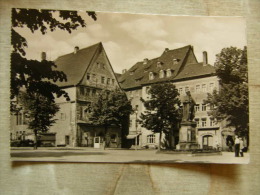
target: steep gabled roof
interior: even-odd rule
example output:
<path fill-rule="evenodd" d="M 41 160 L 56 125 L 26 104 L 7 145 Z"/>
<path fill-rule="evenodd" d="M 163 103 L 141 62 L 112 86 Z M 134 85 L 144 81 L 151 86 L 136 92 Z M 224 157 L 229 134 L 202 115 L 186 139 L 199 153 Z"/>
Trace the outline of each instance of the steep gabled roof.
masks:
<path fill-rule="evenodd" d="M 92 60 L 95 55 L 99 49 L 103 47 L 101 42 L 96 44 L 79 50 L 75 53 L 74 52 L 58 57 L 55 61 L 56 66 L 57 64 L 57 70 L 62 71 L 66 74 L 67 78 L 67 82 L 57 82 L 56 84 L 61 87 L 76 85 L 78 84 L 84 75 Z"/>
<path fill-rule="evenodd" d="M 190 53 L 193 52 L 192 46 L 189 45 L 184 47 L 166 51 L 163 52 L 161 56 L 150 60 L 145 64 L 142 62 L 138 62 L 133 66 L 125 73 L 120 76 L 119 80 L 120 86 L 124 89 L 138 88 L 144 85 L 148 85 L 154 83 L 162 82 L 167 81 L 175 81 L 205 76 L 209 76 L 215 74 L 215 70 L 213 66 L 209 65 L 203 65 L 203 63 L 198 63 L 196 59 L 193 58 L 193 63 L 187 63 L 187 59 Z M 161 70 L 168 71 L 166 70 L 171 70 L 172 74 L 170 77 L 159 78 L 159 74 Z M 155 76 L 153 80 L 149 80 L 149 73 L 152 72 Z M 173 61 L 175 58 L 176 62 L 174 64 Z M 160 62 L 161 66 L 156 64 Z"/>
<path fill-rule="evenodd" d="M 119 78 L 120 86 L 124 89 L 139 87 L 143 85 L 160 81 L 163 81 L 164 79 L 158 78 L 158 76 L 156 76 L 154 80 L 149 80 L 149 73 L 152 72 L 155 74 L 158 74 L 161 69 L 165 70 L 170 69 L 174 72 L 178 72 L 184 61 L 191 47 L 190 45 L 184 47 L 166 51 L 168 52 L 163 52 L 161 56 L 150 60 L 145 64 L 142 62 L 138 62 Z M 160 67 L 158 67 L 157 64 L 159 62 L 163 65 Z M 173 59 L 179 60 L 178 61 L 178 62 L 174 64 Z M 173 77 L 168 77 L 170 78 L 165 78 L 165 81 L 166 80 L 173 79 Z"/>
<path fill-rule="evenodd" d="M 193 77 L 197 77 L 213 75 L 215 74 L 215 69 L 212 65 L 206 64 L 208 65 L 203 65 L 202 61 L 201 63 L 197 63 L 187 64 L 184 68 L 174 79 L 175 80 L 184 79 L 188 79 Z"/>

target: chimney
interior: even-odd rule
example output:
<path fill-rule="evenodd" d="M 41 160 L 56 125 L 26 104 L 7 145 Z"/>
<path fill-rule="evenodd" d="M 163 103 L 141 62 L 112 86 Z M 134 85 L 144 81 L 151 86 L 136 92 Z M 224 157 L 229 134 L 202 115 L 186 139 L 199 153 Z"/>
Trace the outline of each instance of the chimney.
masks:
<path fill-rule="evenodd" d="M 122 72 L 122 74 L 126 73 L 127 69 L 123 69 Z"/>
<path fill-rule="evenodd" d="M 79 51 L 79 47 L 77 45 L 74 49 L 74 54 L 75 54 Z"/>
<path fill-rule="evenodd" d="M 206 51 L 203 51 L 203 66 L 206 66 L 208 64 L 208 60 L 207 53 Z"/>
<path fill-rule="evenodd" d="M 44 60 L 46 60 L 46 52 L 42 52 L 41 55 L 42 62 Z"/>
<path fill-rule="evenodd" d="M 169 48 L 165 48 L 165 52 L 164 50 L 165 53 L 169 51 Z"/>
<path fill-rule="evenodd" d="M 143 60 L 143 64 L 147 64 L 148 62 L 148 58 L 146 58 Z"/>

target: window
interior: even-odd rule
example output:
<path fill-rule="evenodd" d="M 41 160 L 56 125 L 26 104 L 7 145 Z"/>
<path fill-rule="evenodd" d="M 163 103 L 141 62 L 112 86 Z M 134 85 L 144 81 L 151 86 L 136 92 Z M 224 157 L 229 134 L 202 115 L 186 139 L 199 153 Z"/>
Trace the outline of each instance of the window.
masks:
<path fill-rule="evenodd" d="M 178 64 L 179 60 L 180 59 L 173 59 L 173 63 L 174 65 Z"/>
<path fill-rule="evenodd" d="M 196 112 L 200 111 L 200 105 L 198 104 L 195 105 L 195 110 Z"/>
<path fill-rule="evenodd" d="M 200 122 L 199 118 L 196 118 L 194 119 L 197 125 L 197 127 L 200 127 Z"/>
<path fill-rule="evenodd" d="M 147 138 L 147 143 L 155 143 L 155 135 L 154 134 L 152 135 L 148 135 Z"/>
<path fill-rule="evenodd" d="M 202 111 L 206 111 L 207 109 L 206 108 L 206 104 L 202 104 Z"/>
<path fill-rule="evenodd" d="M 115 83 L 115 79 L 112 79 L 112 85 L 116 84 Z"/>
<path fill-rule="evenodd" d="M 107 84 L 110 85 L 110 78 L 107 78 Z"/>
<path fill-rule="evenodd" d="M 129 127 L 132 127 L 132 120 L 130 120 L 129 123 Z"/>
<path fill-rule="evenodd" d="M 96 89 L 93 89 L 92 91 L 92 95 L 95 96 L 96 94 Z"/>
<path fill-rule="evenodd" d="M 210 83 L 209 86 L 209 91 L 212 92 L 214 88 L 214 83 Z"/>
<path fill-rule="evenodd" d="M 179 90 L 179 94 L 183 94 L 183 89 L 181 88 L 179 88 L 178 92 Z"/>
<path fill-rule="evenodd" d="M 200 85 L 196 85 L 196 93 L 199 93 L 200 91 Z"/>
<path fill-rule="evenodd" d="M 139 91 L 137 90 L 136 89 L 135 94 L 138 98 L 139 94 Z"/>
<path fill-rule="evenodd" d="M 185 92 L 188 92 L 189 91 L 189 87 L 185 87 Z"/>
<path fill-rule="evenodd" d="M 85 91 L 84 87 L 80 87 L 80 95 L 84 95 L 84 89 Z"/>
<path fill-rule="evenodd" d="M 166 77 L 168 77 L 172 76 L 172 72 L 171 69 L 167 69 L 166 73 Z"/>
<path fill-rule="evenodd" d="M 215 122 L 213 118 L 210 118 L 210 126 L 215 126 Z"/>
<path fill-rule="evenodd" d="M 88 97 L 90 94 L 90 88 L 86 88 L 85 93 Z"/>
<path fill-rule="evenodd" d="M 105 82 L 105 77 L 102 76 L 101 79 L 101 83 L 104 84 Z"/>
<path fill-rule="evenodd" d="M 87 80 L 90 80 L 90 75 L 91 74 L 87 73 L 87 78 L 86 76 Z"/>
<path fill-rule="evenodd" d="M 206 127 L 207 125 L 207 120 L 208 119 L 204 118 L 203 117 L 201 125 L 202 127 Z"/>
<path fill-rule="evenodd" d="M 60 118 L 61 120 L 65 120 L 66 118 L 66 114 L 65 113 L 61 113 Z"/>
<path fill-rule="evenodd" d="M 149 80 L 153 80 L 154 78 L 154 74 L 155 73 L 151 72 L 149 74 Z"/>
<path fill-rule="evenodd" d="M 206 84 L 202 84 L 202 92 L 206 92 Z"/>
<path fill-rule="evenodd" d="M 157 67 L 162 67 L 162 62 L 158 61 L 157 63 Z"/>
<path fill-rule="evenodd" d="M 164 78 L 165 74 L 164 70 L 160 70 L 159 74 L 159 78 Z"/>
<path fill-rule="evenodd" d="M 147 94 L 148 94 L 150 87 L 146 87 L 145 89 L 146 93 Z"/>
<path fill-rule="evenodd" d="M 70 144 L 70 136 L 66 135 L 65 138 L 65 144 L 68 145 Z"/>

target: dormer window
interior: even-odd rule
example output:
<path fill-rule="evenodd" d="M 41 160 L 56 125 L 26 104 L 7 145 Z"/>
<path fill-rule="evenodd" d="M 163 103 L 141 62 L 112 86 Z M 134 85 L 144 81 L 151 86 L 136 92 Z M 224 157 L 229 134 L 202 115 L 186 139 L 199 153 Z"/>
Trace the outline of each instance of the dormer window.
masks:
<path fill-rule="evenodd" d="M 149 74 L 149 80 L 153 80 L 154 78 L 154 74 L 155 73 L 151 72 Z"/>
<path fill-rule="evenodd" d="M 179 64 L 177 63 L 181 60 L 177 59 L 173 59 L 173 64 Z"/>
<path fill-rule="evenodd" d="M 157 63 L 157 67 L 160 67 L 158 68 L 162 67 L 162 65 L 163 63 L 159 61 Z"/>
<path fill-rule="evenodd" d="M 167 69 L 166 74 L 167 77 L 171 77 L 172 75 L 172 70 L 171 69 Z"/>
<path fill-rule="evenodd" d="M 159 74 L 159 78 L 164 78 L 165 76 L 165 71 L 164 70 L 160 70 Z"/>

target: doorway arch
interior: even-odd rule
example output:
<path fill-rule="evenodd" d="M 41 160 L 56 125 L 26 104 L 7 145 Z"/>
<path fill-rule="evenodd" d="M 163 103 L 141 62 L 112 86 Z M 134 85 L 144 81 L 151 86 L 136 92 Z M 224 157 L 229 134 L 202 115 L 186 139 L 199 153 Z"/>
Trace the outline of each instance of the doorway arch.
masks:
<path fill-rule="evenodd" d="M 204 135 L 202 138 L 202 143 L 203 149 L 209 150 L 207 149 L 213 149 L 213 136 L 211 135 Z"/>

